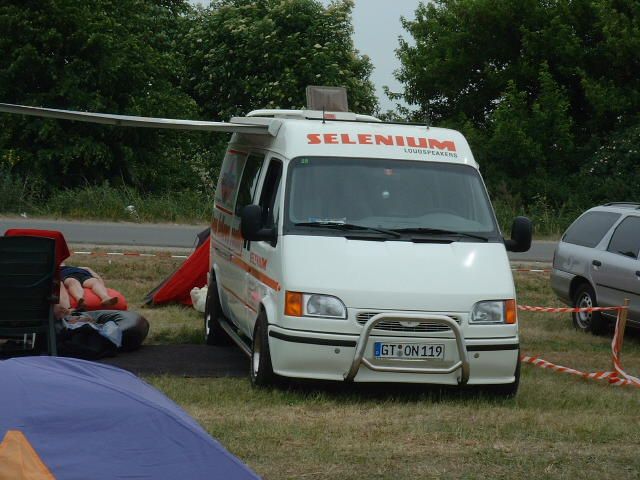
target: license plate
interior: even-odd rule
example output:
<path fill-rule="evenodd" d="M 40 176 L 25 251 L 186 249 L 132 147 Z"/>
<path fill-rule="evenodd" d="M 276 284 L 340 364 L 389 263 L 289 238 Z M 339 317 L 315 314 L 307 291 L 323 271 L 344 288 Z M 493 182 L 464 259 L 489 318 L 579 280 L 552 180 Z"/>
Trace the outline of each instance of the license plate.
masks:
<path fill-rule="evenodd" d="M 374 355 L 376 359 L 444 359 L 444 344 L 408 343 L 398 343 L 374 342 Z"/>

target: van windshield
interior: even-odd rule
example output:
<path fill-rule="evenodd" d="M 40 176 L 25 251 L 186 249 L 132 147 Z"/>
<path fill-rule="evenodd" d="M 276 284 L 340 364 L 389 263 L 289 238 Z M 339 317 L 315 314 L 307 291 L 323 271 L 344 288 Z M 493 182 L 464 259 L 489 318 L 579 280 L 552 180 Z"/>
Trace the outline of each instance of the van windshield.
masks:
<path fill-rule="evenodd" d="M 322 235 L 345 235 L 345 231 L 354 230 L 340 227 L 364 227 L 361 231 L 379 232 L 386 231 L 403 233 L 437 235 L 458 234 L 470 242 L 478 239 L 498 241 L 499 235 L 488 197 L 479 173 L 475 168 L 466 165 L 419 161 L 356 158 L 301 157 L 291 161 L 288 171 L 285 207 L 285 233 L 294 233 Z"/>

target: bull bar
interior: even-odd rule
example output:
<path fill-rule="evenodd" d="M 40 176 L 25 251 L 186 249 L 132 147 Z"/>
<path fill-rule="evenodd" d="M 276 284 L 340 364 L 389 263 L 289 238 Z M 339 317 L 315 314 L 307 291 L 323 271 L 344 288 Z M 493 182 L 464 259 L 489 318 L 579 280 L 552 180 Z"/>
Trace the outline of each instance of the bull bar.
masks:
<path fill-rule="evenodd" d="M 457 382 L 461 385 L 465 385 L 469 379 L 470 369 L 466 346 L 461 328 L 456 321 L 446 315 L 416 314 L 402 314 L 380 313 L 368 320 L 358 338 L 353 361 L 348 372 L 344 374 L 344 381 L 352 382 L 362 364 L 373 371 L 384 372 L 430 374 L 448 374 L 460 369 L 460 377 Z M 375 326 L 385 320 L 406 321 L 425 321 L 448 326 L 454 334 L 458 351 L 459 360 L 449 367 L 414 367 L 383 365 L 376 365 L 363 356 L 371 333 Z"/>

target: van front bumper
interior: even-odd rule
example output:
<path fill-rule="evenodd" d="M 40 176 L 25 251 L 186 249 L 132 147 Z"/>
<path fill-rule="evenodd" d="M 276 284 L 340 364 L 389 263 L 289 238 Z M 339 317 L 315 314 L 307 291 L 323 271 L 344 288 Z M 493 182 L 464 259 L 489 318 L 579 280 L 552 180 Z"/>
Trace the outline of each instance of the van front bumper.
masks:
<path fill-rule="evenodd" d="M 269 326 L 270 351 L 274 372 L 287 377 L 362 382 L 420 383 L 454 385 L 506 384 L 514 382 L 519 353 L 519 341 L 517 336 L 495 338 L 465 339 L 459 326 L 450 326 L 451 318 L 429 314 L 429 321 L 436 321 L 443 317 L 442 323 L 447 323 L 455 333 L 457 327 L 459 334 L 455 338 L 371 335 L 374 325 L 385 318 L 382 314 L 369 320 L 359 336 L 334 333 L 324 333 L 287 329 L 273 325 Z M 382 360 L 374 358 L 374 342 L 401 342 L 399 341 L 436 343 L 444 345 L 445 351 L 444 359 L 434 360 Z M 422 314 L 419 319 L 426 319 Z"/>

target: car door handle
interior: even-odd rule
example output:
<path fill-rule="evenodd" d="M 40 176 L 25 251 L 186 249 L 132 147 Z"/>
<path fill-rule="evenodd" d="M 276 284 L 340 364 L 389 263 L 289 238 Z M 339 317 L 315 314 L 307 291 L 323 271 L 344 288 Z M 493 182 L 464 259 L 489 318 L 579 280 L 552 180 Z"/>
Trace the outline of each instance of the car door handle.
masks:
<path fill-rule="evenodd" d="M 602 262 L 598 260 L 593 260 L 592 262 L 592 266 L 593 265 L 597 267 L 600 267 L 602 264 Z"/>

